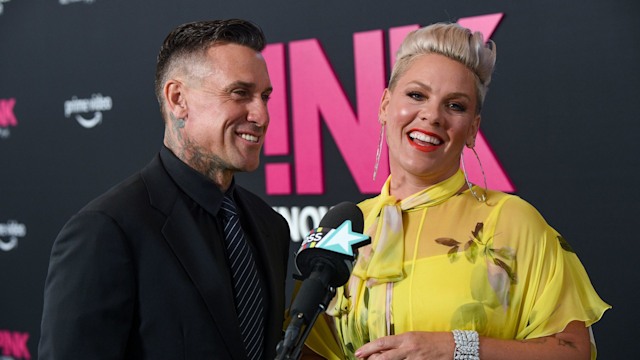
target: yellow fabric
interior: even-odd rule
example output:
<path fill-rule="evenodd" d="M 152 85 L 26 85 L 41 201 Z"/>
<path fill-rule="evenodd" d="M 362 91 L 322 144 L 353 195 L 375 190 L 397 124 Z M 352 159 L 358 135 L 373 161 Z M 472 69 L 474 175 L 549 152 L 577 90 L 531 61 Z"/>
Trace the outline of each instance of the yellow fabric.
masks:
<path fill-rule="evenodd" d="M 375 239 L 375 251 L 369 251 L 371 247 L 360 250 L 358 261 L 353 270 L 354 275 L 367 281 L 369 287 L 380 283 L 401 281 L 404 277 L 403 268 L 403 251 L 402 247 L 403 227 L 402 211 L 410 209 L 419 209 L 437 205 L 445 201 L 458 192 L 465 183 L 464 174 L 459 170 L 455 175 L 439 184 L 428 188 L 410 196 L 398 202 L 396 198 L 389 194 L 390 176 L 384 184 L 381 195 L 377 197 L 370 210 L 365 216 L 365 228 L 370 236 Z"/>
<path fill-rule="evenodd" d="M 468 190 L 434 206 L 402 207 L 402 235 L 399 241 L 385 244 L 385 251 L 401 255 L 401 272 L 387 276 L 386 281 L 371 281 L 371 274 L 397 268 L 397 258 L 379 256 L 379 211 L 390 203 L 387 183 L 381 195 L 358 204 L 365 214 L 365 228 L 372 238 L 372 244 L 362 250 L 348 284 L 340 288 L 326 313 L 334 317 L 336 330 L 343 350 L 336 352 L 336 341 L 328 327 L 323 334 L 317 333 L 309 338 L 307 345 L 328 359 L 352 359 L 354 351 L 369 341 L 386 335 L 414 331 L 449 331 L 455 329 L 476 330 L 482 336 L 506 339 L 526 339 L 547 336 L 560 332 L 572 320 L 584 321 L 588 327 L 597 321 L 610 306 L 601 300 L 593 288 L 584 268 L 566 241 L 551 227 L 531 205 L 516 196 L 488 190 L 486 203 L 479 203 Z"/>

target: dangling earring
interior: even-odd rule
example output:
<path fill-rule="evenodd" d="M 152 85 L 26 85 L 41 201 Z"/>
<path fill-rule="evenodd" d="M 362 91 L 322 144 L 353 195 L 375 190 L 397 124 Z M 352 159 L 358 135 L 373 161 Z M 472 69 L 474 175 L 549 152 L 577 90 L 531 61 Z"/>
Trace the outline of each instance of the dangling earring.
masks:
<path fill-rule="evenodd" d="M 382 150 L 383 144 L 385 127 L 385 123 L 384 122 L 381 124 L 381 128 L 379 142 L 376 154 L 376 156 L 373 175 L 373 181 L 375 181 L 379 165 L 380 158 Z"/>
<path fill-rule="evenodd" d="M 461 154 L 461 163 L 464 176 L 468 187 L 471 193 L 477 201 L 482 203 L 486 202 L 487 198 L 486 194 L 487 192 L 487 183 L 485 173 L 483 169 L 482 164 L 478 155 L 474 147 L 469 147 L 473 152 L 479 164 L 481 172 L 483 176 L 484 186 L 482 194 L 478 194 L 473 188 L 473 186 L 468 179 L 467 174 L 465 167 L 463 154 Z"/>

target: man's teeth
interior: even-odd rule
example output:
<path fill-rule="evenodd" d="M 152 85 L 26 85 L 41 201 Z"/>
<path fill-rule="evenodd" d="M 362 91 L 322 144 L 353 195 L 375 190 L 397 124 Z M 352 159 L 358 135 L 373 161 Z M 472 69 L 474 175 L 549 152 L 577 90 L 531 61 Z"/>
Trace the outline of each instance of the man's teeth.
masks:
<path fill-rule="evenodd" d="M 413 139 L 420 140 L 418 141 L 426 142 L 430 143 L 434 145 L 440 145 L 441 141 L 438 139 L 420 132 L 415 131 L 410 133 L 409 136 Z"/>
<path fill-rule="evenodd" d="M 248 134 L 241 134 L 240 136 L 244 139 L 248 141 L 254 142 L 258 142 L 258 137 Z"/>

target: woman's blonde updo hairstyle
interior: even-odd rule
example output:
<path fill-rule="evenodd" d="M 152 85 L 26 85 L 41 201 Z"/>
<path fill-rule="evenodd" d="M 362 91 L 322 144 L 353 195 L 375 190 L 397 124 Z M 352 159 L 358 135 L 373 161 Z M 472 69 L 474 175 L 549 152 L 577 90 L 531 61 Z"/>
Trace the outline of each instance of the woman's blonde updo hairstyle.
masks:
<path fill-rule="evenodd" d="M 392 71 L 389 83 L 389 89 L 393 90 L 398 80 L 402 76 L 414 59 L 421 55 L 435 53 L 445 56 L 461 63 L 471 70 L 475 76 L 478 104 L 477 112 L 480 112 L 490 82 L 496 59 L 496 45 L 491 39 L 485 44 L 483 36 L 480 32 L 472 32 L 468 29 L 454 23 L 436 23 L 410 32 L 402 43 L 396 55 L 396 61 Z"/>

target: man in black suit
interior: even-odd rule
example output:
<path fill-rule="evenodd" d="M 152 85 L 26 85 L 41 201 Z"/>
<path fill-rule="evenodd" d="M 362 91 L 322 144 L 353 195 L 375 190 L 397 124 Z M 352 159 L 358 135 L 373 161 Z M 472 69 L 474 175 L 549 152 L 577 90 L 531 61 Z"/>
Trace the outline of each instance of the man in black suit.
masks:
<path fill-rule="evenodd" d="M 156 76 L 156 90 L 165 124 L 164 145 L 158 155 L 142 170 L 88 204 L 64 226 L 53 245 L 46 284 L 39 359 L 274 359 L 276 346 L 281 337 L 284 309 L 286 272 L 290 236 L 287 222 L 258 197 L 233 182 L 235 172 L 256 170 L 269 119 L 266 105 L 272 88 L 261 52 L 265 45 L 264 34 L 253 24 L 241 19 L 190 23 L 180 26 L 167 36 L 158 57 Z M 250 311 L 260 310 L 248 320 L 259 335 L 250 340 L 240 326 L 239 290 L 231 262 L 235 261 L 227 247 L 225 235 L 229 218 L 223 216 L 223 197 L 234 204 L 244 235 L 239 237 L 249 247 L 247 271 L 252 271 L 256 290 L 251 293 Z"/>

